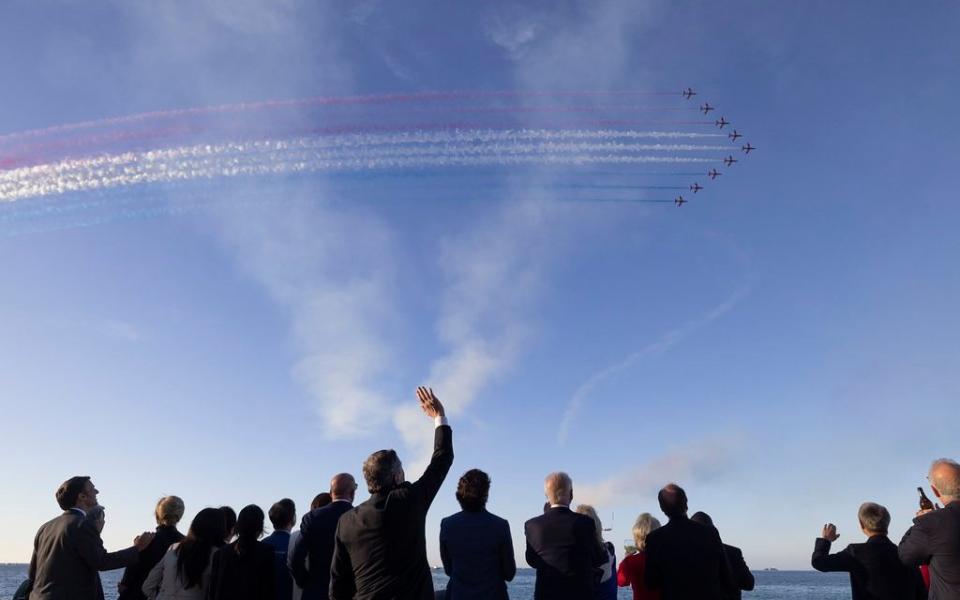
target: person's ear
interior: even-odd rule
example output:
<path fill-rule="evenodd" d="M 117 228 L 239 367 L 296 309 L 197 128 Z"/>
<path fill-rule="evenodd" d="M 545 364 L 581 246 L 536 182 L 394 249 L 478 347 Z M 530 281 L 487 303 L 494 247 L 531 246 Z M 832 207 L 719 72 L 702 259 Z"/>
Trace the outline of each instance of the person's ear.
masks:
<path fill-rule="evenodd" d="M 936 498 L 940 499 L 942 495 L 941 494 L 939 490 L 932 484 L 930 486 Z"/>

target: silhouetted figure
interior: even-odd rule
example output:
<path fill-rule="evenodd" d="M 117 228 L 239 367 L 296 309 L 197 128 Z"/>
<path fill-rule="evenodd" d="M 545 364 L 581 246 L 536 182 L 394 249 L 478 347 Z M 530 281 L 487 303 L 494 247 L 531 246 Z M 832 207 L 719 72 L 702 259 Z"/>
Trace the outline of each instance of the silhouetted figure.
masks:
<path fill-rule="evenodd" d="M 651 532 L 660 527 L 660 522 L 648 513 L 642 513 L 634 523 L 632 531 L 636 550 L 633 554 L 627 555 L 618 567 L 617 576 L 618 586 L 622 587 L 631 586 L 633 594 L 633 600 L 660 600 L 660 595 L 659 591 L 648 588 L 644 582 L 644 574 L 646 566 L 646 539 Z"/>
<path fill-rule="evenodd" d="M 330 485 L 331 502 L 325 506 L 316 508 L 303 517 L 300 530 L 301 535 L 290 559 L 290 568 L 294 578 L 303 591 L 302 600 L 325 600 L 329 599 L 330 569 L 333 559 L 336 531 L 341 516 L 352 508 L 357 485 L 353 476 L 347 473 L 340 473 L 332 478 Z"/>
<path fill-rule="evenodd" d="M 485 510 L 491 484 L 489 476 L 478 468 L 466 472 L 459 480 L 455 497 L 463 510 L 442 520 L 440 528 L 440 552 L 445 573 L 450 577 L 445 594 L 446 600 L 505 600 L 509 598 L 506 585 L 517 573 L 509 522 Z"/>
<path fill-rule="evenodd" d="M 290 542 L 292 528 L 296 521 L 296 510 L 295 503 L 288 497 L 274 503 L 268 513 L 268 517 L 274 529 L 273 533 L 262 540 L 266 544 L 272 547 L 274 551 L 274 573 L 275 595 L 278 600 L 292 600 L 293 580 L 288 568 L 288 550 Z"/>
<path fill-rule="evenodd" d="M 184 539 L 184 535 L 175 528 L 182 518 L 185 511 L 184 501 L 176 496 L 165 496 L 156 503 L 154 515 L 156 522 L 156 527 L 154 539 L 140 554 L 137 563 L 126 568 L 118 587 L 118 600 L 144 600 L 144 595 L 141 589 L 148 574 L 166 553 L 171 545 Z"/>
<path fill-rule="evenodd" d="M 237 521 L 237 515 L 233 508 L 229 506 L 221 506 L 219 509 L 224 519 L 225 531 L 224 539 L 220 546 L 230 543 L 232 541 L 235 534 L 235 530 Z"/>
<path fill-rule="evenodd" d="M 931 466 L 928 477 L 933 492 L 944 508 L 919 512 L 913 522 L 913 526 L 905 533 L 899 545 L 899 556 L 902 562 L 908 566 L 929 565 L 930 587 L 930 598 L 938 600 L 960 598 L 960 465 L 950 459 L 939 459 Z"/>
<path fill-rule="evenodd" d="M 589 517 L 594 521 L 597 541 L 605 551 L 607 556 L 607 562 L 599 567 L 595 582 L 593 600 L 616 600 L 618 594 L 616 577 L 617 567 L 615 548 L 612 543 L 603 540 L 602 534 L 603 530 L 602 522 L 593 506 L 582 504 L 577 506 L 576 512 Z"/>
<path fill-rule="evenodd" d="M 607 553 L 598 542 L 595 523 L 591 518 L 571 511 L 569 506 L 573 498 L 573 485 L 569 476 L 562 472 L 555 472 L 546 477 L 544 486 L 545 494 L 551 506 L 547 512 L 525 522 L 526 554 L 527 563 L 536 570 L 535 600 L 582 600 L 592 598 L 594 593 L 595 569 L 607 563 Z"/>
<path fill-rule="evenodd" d="M 210 600 L 275 600 L 273 547 L 258 541 L 264 530 L 264 513 L 257 505 L 248 505 L 241 510 L 237 518 L 236 527 L 237 540 L 222 547 L 213 555 L 209 596 Z"/>
<path fill-rule="evenodd" d="M 290 543 L 288 547 L 287 565 L 292 577 L 293 567 L 292 563 L 296 546 L 300 539 L 301 533 L 299 529 L 291 533 Z M 329 492 L 322 492 L 314 497 L 310 505 L 310 510 L 312 511 L 332 503 L 332 498 Z M 292 594 L 293 600 L 302 600 L 303 590 L 294 578 Z M 305 568 L 309 568 L 309 559 L 305 563 Z"/>
<path fill-rule="evenodd" d="M 364 462 L 363 473 L 371 496 L 369 500 L 344 514 L 340 519 L 331 570 L 330 599 L 335 600 L 433 600 L 434 594 L 431 572 L 427 561 L 424 529 L 426 515 L 453 461 L 452 432 L 446 421 L 443 407 L 432 391 L 421 387 L 416 391 L 423 411 L 435 420 L 434 451 L 429 465 L 421 478 L 413 483 L 405 482 L 402 465 L 394 450 L 382 450 L 374 453 Z"/>
<path fill-rule="evenodd" d="M 725 594 L 724 598 L 728 600 L 741 600 L 743 591 L 750 591 L 754 589 L 755 583 L 755 578 L 745 562 L 742 552 L 739 548 L 724 543 L 723 547 L 731 572 L 734 588 Z M 691 521 L 716 529 L 711 517 L 703 512 L 698 512 L 691 516 Z"/>
<path fill-rule="evenodd" d="M 213 555 L 225 536 L 223 515 L 219 510 L 214 508 L 205 508 L 195 516 L 184 540 L 172 545 L 161 559 L 148 574 L 141 588 L 142 594 L 149 600 L 206 600 L 210 586 Z"/>

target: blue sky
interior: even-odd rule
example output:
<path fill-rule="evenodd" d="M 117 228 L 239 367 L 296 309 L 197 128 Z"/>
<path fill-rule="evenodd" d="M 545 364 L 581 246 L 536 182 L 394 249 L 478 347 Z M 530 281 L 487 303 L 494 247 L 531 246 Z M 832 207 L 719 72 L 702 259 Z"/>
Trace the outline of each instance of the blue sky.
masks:
<path fill-rule="evenodd" d="M 36 528 L 56 512 L 52 491 L 69 474 L 92 474 L 108 512 L 107 545 L 115 548 L 151 524 L 152 502 L 167 492 L 184 496 L 190 516 L 205 505 L 269 503 L 289 495 L 303 508 L 338 470 L 358 473 L 364 456 L 381 447 L 397 447 L 412 467 L 422 458 L 430 422 L 411 413 L 416 384 L 431 384 L 451 408 L 458 457 L 428 521 L 428 548 L 436 563 L 438 519 L 455 511 L 454 481 L 466 469 L 480 466 L 494 477 L 490 509 L 509 519 L 520 549 L 523 521 L 540 510 L 543 474 L 559 468 L 572 473 L 577 498 L 594 501 L 619 546 L 639 511 L 657 513 L 655 490 L 672 479 L 687 487 L 692 509 L 710 512 L 727 542 L 741 546 L 751 567 L 805 568 L 818 527 L 833 520 L 846 541 L 856 540 L 856 507 L 864 500 L 880 501 L 892 511 L 894 538 L 906 528 L 930 459 L 956 455 L 956 421 L 946 416 L 958 393 L 958 220 L 953 173 L 958 152 L 956 3 L 733 2 L 484 3 L 473 7 L 363 2 L 353 4 L 203 0 L 147 9 L 120 2 L 5 3 L 0 10 L 0 133 L 153 110 L 280 98 L 437 90 L 678 90 L 692 84 L 761 149 L 686 207 L 558 203 L 543 187 L 543 173 L 476 200 L 455 189 L 418 200 L 412 185 L 399 203 L 366 197 L 320 176 L 249 184 L 254 193 L 269 191 L 284 201 L 0 237 L 0 378 L 4 413 L 0 561 L 26 561 Z M 484 183 L 465 175 L 462 189 Z"/>

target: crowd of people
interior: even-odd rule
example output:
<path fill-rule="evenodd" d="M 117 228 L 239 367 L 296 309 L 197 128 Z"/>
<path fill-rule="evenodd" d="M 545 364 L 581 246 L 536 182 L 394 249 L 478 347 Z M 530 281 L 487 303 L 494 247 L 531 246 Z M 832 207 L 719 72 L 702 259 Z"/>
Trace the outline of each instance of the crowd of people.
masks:
<path fill-rule="evenodd" d="M 333 476 L 329 491 L 316 496 L 295 533 L 296 505 L 290 498 L 277 501 L 267 513 L 252 504 L 235 513 L 229 506 L 199 510 L 184 536 L 176 529 L 185 512 L 184 502 L 174 495 L 161 498 L 155 508 L 156 530 L 138 535 L 129 549 L 107 553 L 100 536 L 106 517 L 90 477 L 71 477 L 58 488 L 55 498 L 64 512 L 41 527 L 36 536 L 27 578 L 14 600 L 102 600 L 105 596 L 99 572 L 126 567 L 118 588 L 118 600 L 505 600 L 517 570 L 509 522 L 485 510 L 490 490 L 490 476 L 478 469 L 470 469 L 457 481 L 456 498 L 463 510 L 442 520 L 439 537 L 441 561 L 449 580 L 445 590 L 435 590 L 426 552 L 425 517 L 453 463 L 452 433 L 441 403 L 430 388 L 416 389 L 421 409 L 435 422 L 434 451 L 424 474 L 414 482 L 407 482 L 402 463 L 394 450 L 374 451 L 363 464 L 363 477 L 371 498 L 354 507 L 357 482 L 348 472 Z M 658 503 L 668 522 L 663 525 L 649 513 L 640 514 L 633 526 L 634 549 L 618 564 L 614 546 L 602 538 L 603 527 L 595 509 L 587 504 L 573 507 L 573 482 L 565 472 L 550 473 L 544 481 L 544 512 L 525 522 L 526 561 L 536 572 L 534 600 L 615 600 L 618 587 L 631 587 L 634 600 L 723 600 L 741 597 L 741 591 L 754 589 L 754 578 L 737 547 L 724 544 L 710 516 L 700 511 L 688 517 L 688 497 L 681 487 L 671 482 L 658 493 Z M 898 547 L 885 536 L 891 517 L 883 506 L 866 502 L 857 515 L 867 541 L 830 555 L 830 546 L 838 537 L 835 526 L 827 524 L 816 542 L 812 563 L 820 571 L 849 571 L 854 599 L 960 599 L 960 464 L 942 458 L 930 470 L 931 489 L 944 508 L 921 510 Z M 273 533 L 262 539 L 267 517 L 272 525 Z"/>

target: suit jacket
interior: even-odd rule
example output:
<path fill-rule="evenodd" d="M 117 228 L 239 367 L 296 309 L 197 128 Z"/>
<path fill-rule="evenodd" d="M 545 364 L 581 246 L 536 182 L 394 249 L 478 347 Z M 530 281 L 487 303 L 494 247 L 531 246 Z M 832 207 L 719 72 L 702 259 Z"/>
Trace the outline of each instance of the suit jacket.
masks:
<path fill-rule="evenodd" d="M 830 555 L 831 542 L 822 538 L 817 538 L 812 558 L 812 565 L 815 569 L 825 572 L 835 571 L 850 572 L 852 600 L 922 600 L 927 598 L 927 592 L 918 568 L 904 566 L 899 559 L 896 546 L 884 535 L 876 535 L 869 538 L 866 543 L 848 545 L 843 551 Z"/>
<path fill-rule="evenodd" d="M 686 516 L 672 518 L 665 526 L 651 532 L 646 539 L 646 569 L 644 575 L 645 583 L 649 588 L 659 589 L 663 600 L 685 599 L 711 600 L 721 600 L 735 588 L 719 534 L 716 529 L 693 522 Z"/>
<path fill-rule="evenodd" d="M 517 572 L 509 523 L 505 520 L 484 510 L 477 512 L 462 511 L 442 520 L 440 528 L 440 553 L 445 572 L 450 578 L 446 590 L 446 600 L 508 600 L 506 582 L 512 580 Z"/>
<path fill-rule="evenodd" d="M 271 545 L 258 541 L 241 556 L 237 551 L 237 542 L 226 545 L 214 552 L 212 560 L 210 586 L 208 596 L 210 600 L 276 600 L 274 582 L 274 551 Z"/>
<path fill-rule="evenodd" d="M 274 549 L 274 577 L 275 595 L 278 600 L 292 600 L 292 594 L 293 582 L 291 574 L 287 566 L 287 558 L 288 550 L 291 534 L 287 531 L 275 531 L 261 541 Z"/>
<path fill-rule="evenodd" d="M 434 600 L 432 577 L 427 560 L 424 528 L 426 515 L 453 461 L 452 432 L 448 425 L 436 427 L 434 450 L 431 461 L 422 477 L 414 483 L 405 482 L 389 492 L 373 494 L 370 499 L 340 517 L 335 539 L 334 555 L 331 569 L 330 600 Z"/>
<path fill-rule="evenodd" d="M 954 501 L 943 508 L 923 515 L 914 519 L 914 525 L 906 532 L 899 545 L 899 557 L 907 566 L 929 565 L 930 581 L 930 598 L 937 600 L 960 598 L 960 501 Z"/>
<path fill-rule="evenodd" d="M 170 546 L 183 540 L 184 536 L 174 526 L 158 525 L 156 529 L 155 536 L 148 546 L 140 552 L 137 563 L 126 568 L 120 583 L 120 592 L 117 600 L 146 600 L 141 588 L 148 575 L 155 565 L 159 563 L 168 550 Z"/>
<path fill-rule="evenodd" d="M 526 559 L 529 565 L 536 570 L 535 600 L 581 600 L 593 598 L 597 579 L 596 568 L 608 563 L 608 554 L 598 541 L 594 521 L 589 517 L 573 512 L 567 507 L 554 507 L 539 516 L 525 522 L 526 550 Z"/>
<path fill-rule="evenodd" d="M 741 600 L 742 596 L 741 591 L 750 591 L 754 589 L 755 581 L 754 577 L 745 562 L 742 552 L 739 548 L 725 544 L 723 544 L 724 553 L 731 571 L 734 589 L 728 590 L 724 597 L 725 600 Z"/>
<path fill-rule="evenodd" d="M 34 549 L 29 568 L 29 579 L 33 581 L 33 588 L 29 596 L 30 600 L 99 600 L 102 592 L 98 572 L 120 568 L 135 563 L 139 555 L 134 547 L 114 553 L 106 552 L 99 534 L 94 526 L 77 510 L 69 510 L 42 526 L 36 535 Z"/>
<path fill-rule="evenodd" d="M 303 589 L 302 600 L 328 600 L 329 596 L 330 572 L 334 551 L 336 529 L 342 515 L 353 508 L 351 502 L 337 501 L 307 513 L 302 519 L 300 535 L 290 560 L 290 570 L 298 586 Z"/>

